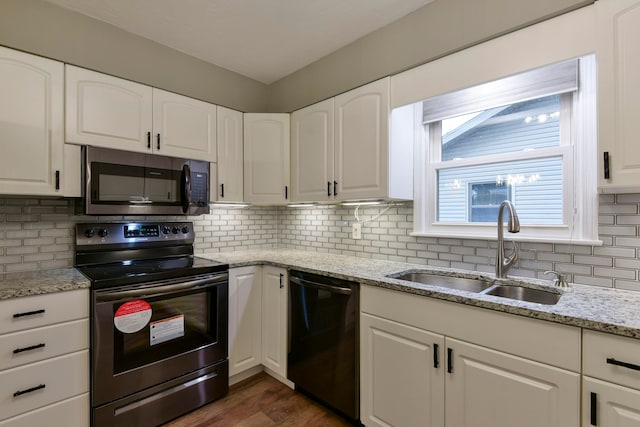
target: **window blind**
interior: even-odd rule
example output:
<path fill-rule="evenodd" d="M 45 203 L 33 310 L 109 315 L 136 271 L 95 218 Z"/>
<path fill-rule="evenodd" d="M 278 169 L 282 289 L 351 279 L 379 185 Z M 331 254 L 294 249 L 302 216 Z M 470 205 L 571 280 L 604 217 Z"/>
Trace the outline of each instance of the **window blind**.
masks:
<path fill-rule="evenodd" d="M 578 78 L 579 59 L 573 59 L 538 68 L 494 81 L 436 96 L 423 101 L 423 116 L 425 124 L 469 113 L 481 111 L 518 102 L 564 93 L 576 91 L 579 83 Z"/>

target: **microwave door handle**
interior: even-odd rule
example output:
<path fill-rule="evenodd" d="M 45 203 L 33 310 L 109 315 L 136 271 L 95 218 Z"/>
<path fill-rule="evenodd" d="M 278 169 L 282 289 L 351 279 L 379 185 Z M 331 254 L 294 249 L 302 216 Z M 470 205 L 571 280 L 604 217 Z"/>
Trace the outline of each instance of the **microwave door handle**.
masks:
<path fill-rule="evenodd" d="M 188 213 L 189 207 L 191 203 L 191 175 L 190 168 L 188 164 L 184 164 L 182 170 L 182 179 L 181 186 L 182 192 L 181 196 L 182 208 L 183 213 Z"/>

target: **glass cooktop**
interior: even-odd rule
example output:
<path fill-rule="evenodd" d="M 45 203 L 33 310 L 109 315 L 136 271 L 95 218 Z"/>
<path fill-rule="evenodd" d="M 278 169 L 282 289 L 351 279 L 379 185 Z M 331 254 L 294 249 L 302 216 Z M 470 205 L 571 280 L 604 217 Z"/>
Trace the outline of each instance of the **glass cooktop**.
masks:
<path fill-rule="evenodd" d="M 112 263 L 75 267 L 92 282 L 92 288 L 102 288 L 170 279 L 183 278 L 204 274 L 220 273 L 228 271 L 228 264 L 213 261 L 193 256 L 182 256 L 173 258 L 124 261 Z"/>

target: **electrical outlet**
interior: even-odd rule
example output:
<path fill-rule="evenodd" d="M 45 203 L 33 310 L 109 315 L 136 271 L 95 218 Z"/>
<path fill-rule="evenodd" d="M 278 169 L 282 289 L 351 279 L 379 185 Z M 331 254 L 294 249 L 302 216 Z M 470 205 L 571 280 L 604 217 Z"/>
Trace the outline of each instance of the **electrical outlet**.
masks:
<path fill-rule="evenodd" d="M 352 225 L 352 239 L 356 239 L 357 240 L 362 238 L 362 224 L 359 222 L 353 222 Z"/>

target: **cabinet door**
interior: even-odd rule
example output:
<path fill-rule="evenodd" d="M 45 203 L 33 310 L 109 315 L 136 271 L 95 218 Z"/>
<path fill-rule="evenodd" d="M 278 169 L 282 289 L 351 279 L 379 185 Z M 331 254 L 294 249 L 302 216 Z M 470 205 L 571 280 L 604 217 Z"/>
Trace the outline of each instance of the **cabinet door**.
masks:
<path fill-rule="evenodd" d="M 218 106 L 217 113 L 217 131 L 218 175 L 217 196 L 217 201 L 228 202 L 243 202 L 243 114 L 241 112 Z"/>
<path fill-rule="evenodd" d="M 334 192 L 334 173 L 333 169 L 334 163 L 334 99 L 329 99 L 292 113 L 291 137 L 292 148 L 291 146 L 292 160 L 291 166 L 292 174 L 292 200 L 298 202 L 332 200 Z"/>
<path fill-rule="evenodd" d="M 598 19 L 596 52 L 598 60 L 598 107 L 599 120 L 598 127 L 600 151 L 600 185 L 605 192 L 637 192 L 640 188 L 640 147 L 637 143 L 637 137 L 640 132 L 640 122 L 637 118 L 637 113 L 640 109 L 640 83 L 637 77 L 640 73 L 640 3 L 640 0 L 603 0 L 595 3 Z M 606 179 L 602 168 L 604 152 L 609 154 L 609 179 Z"/>
<path fill-rule="evenodd" d="M 288 114 L 267 114 L 258 113 L 244 115 L 244 197 L 246 202 L 261 203 L 287 203 L 289 194 L 290 168 L 289 164 L 290 152 L 290 118 Z"/>
<path fill-rule="evenodd" d="M 262 363 L 264 366 L 283 378 L 286 378 L 287 354 L 287 288 L 288 290 L 286 269 L 269 266 L 263 266 L 263 273 L 262 318 Z"/>
<path fill-rule="evenodd" d="M 363 313 L 360 318 L 360 342 L 361 420 L 366 426 L 394 426 L 399 427 L 430 426 L 444 427 L 444 375 L 445 364 L 443 359 L 444 337 L 410 326 Z"/>
<path fill-rule="evenodd" d="M 445 381 L 445 394 L 447 427 L 463 427 L 481 426 L 504 427 L 565 427 L 578 426 L 580 422 L 580 378 L 579 374 L 452 339 L 446 338 L 447 355 L 451 351 L 451 359 L 447 358 L 447 377 Z"/>
<path fill-rule="evenodd" d="M 257 266 L 234 268 L 229 270 L 229 376 L 234 375 L 261 364 L 261 300 L 262 296 L 261 267 Z"/>
<path fill-rule="evenodd" d="M 338 200 L 356 199 L 383 198 L 387 196 L 388 158 L 389 85 L 389 78 L 385 78 L 335 97 L 335 179 L 337 183 L 337 196 Z"/>
<path fill-rule="evenodd" d="M 593 426 L 606 427 L 640 427 L 640 391 L 610 383 L 587 377 L 583 378 L 583 404 L 582 425 L 585 427 Z"/>
<path fill-rule="evenodd" d="M 152 112 L 152 91 L 151 87 L 73 66 L 66 65 L 66 141 L 76 143 L 139 152 L 151 152 Z"/>
<path fill-rule="evenodd" d="M 62 63 L 0 47 L 0 145 L 2 153 L 0 157 L 0 194 L 43 195 L 63 195 L 61 189 L 63 161 L 63 103 L 64 67 Z"/>
<path fill-rule="evenodd" d="M 216 162 L 216 106 L 202 101 L 153 88 L 153 124 L 154 132 L 152 144 L 152 148 L 155 153 L 164 155 L 212 162 Z"/>

